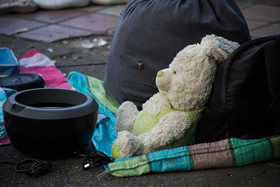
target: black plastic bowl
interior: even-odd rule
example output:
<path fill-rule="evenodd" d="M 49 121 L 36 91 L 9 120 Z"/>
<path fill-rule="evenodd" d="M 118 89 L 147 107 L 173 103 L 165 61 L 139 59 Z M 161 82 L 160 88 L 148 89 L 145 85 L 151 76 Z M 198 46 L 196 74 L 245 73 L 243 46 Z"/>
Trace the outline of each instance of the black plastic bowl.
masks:
<path fill-rule="evenodd" d="M 92 97 L 73 90 L 51 88 L 41 88 L 37 89 L 34 89 L 22 91 L 14 94 L 7 99 L 3 106 L 5 126 L 11 142 L 14 147 L 25 153 L 36 157 L 53 158 L 71 155 L 81 147 L 88 145 L 91 141 L 97 119 L 98 111 L 98 105 Z"/>

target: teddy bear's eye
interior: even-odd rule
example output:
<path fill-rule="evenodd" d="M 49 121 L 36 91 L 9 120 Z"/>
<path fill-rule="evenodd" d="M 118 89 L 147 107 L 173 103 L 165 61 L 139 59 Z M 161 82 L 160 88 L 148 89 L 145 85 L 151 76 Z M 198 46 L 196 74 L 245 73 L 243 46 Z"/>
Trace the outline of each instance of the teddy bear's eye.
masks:
<path fill-rule="evenodd" d="M 173 74 L 176 74 L 176 71 L 173 71 Z"/>

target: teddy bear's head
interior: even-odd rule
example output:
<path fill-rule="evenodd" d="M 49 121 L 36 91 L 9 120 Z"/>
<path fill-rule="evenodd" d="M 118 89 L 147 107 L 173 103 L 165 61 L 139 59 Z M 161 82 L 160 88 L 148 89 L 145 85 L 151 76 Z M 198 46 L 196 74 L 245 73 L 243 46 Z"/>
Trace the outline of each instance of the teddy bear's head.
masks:
<path fill-rule="evenodd" d="M 178 53 L 169 66 L 169 68 L 159 71 L 156 78 L 156 83 L 158 88 L 161 93 L 165 93 L 170 103 L 174 109 L 185 111 L 191 109 L 198 109 L 203 107 L 207 101 L 209 97 L 216 72 L 217 64 L 224 61 L 239 45 L 238 43 L 230 41 L 222 37 L 218 37 L 214 35 L 206 35 L 202 40 L 200 44 L 189 45 Z"/>

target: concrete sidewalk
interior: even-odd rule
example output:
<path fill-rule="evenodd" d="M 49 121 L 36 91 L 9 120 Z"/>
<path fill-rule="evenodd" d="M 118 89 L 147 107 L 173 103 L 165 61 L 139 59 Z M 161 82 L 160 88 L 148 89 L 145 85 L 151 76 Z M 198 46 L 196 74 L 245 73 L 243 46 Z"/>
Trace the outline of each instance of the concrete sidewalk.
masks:
<path fill-rule="evenodd" d="M 90 5 L 88 7 L 76 9 L 52 10 L 40 10 L 34 13 L 22 14 L 13 14 L 1 15 L 0 20 L 0 34 L 38 41 L 47 42 L 47 43 L 69 38 L 87 36 L 99 34 L 110 34 L 117 24 L 122 10 L 125 5 L 111 6 Z M 265 1 L 257 0 L 237 0 L 238 3 L 247 21 L 253 38 L 276 34 L 280 34 L 280 2 L 276 0 L 269 0 Z"/>
<path fill-rule="evenodd" d="M 0 34 L 37 41 L 40 41 L 48 43 L 53 42 L 59 40 L 77 37 L 87 36 L 99 34 L 108 34 L 113 29 L 114 29 L 119 21 L 120 13 L 124 6 L 125 5 L 117 6 L 113 6 L 107 7 L 95 5 L 92 5 L 85 8 L 74 9 L 52 10 L 40 10 L 33 13 L 19 14 L 11 14 L 1 15 L 0 20 Z"/>
<path fill-rule="evenodd" d="M 18 58 L 31 49 L 35 48 L 40 50 L 44 54 L 56 61 L 56 65 L 63 73 L 67 74 L 72 71 L 77 71 L 101 79 L 103 79 L 109 48 L 111 42 L 113 31 L 119 20 L 119 16 L 124 5 L 114 6 L 99 6 L 93 5 L 85 8 L 50 11 L 40 10 L 37 12 L 29 14 L 12 14 L 0 15 L 0 47 L 7 47 L 12 49 Z M 52 161 L 52 171 L 45 175 L 37 178 L 29 176 L 25 174 L 19 174 L 14 171 L 14 166 L 0 164 L 0 186 L 250 186 L 280 186 L 280 171 L 279 160 L 277 161 L 256 164 L 244 167 L 217 169 L 187 172 L 154 173 L 138 177 L 118 178 L 106 174 L 100 181 L 96 177 L 105 170 L 101 167 L 84 171 L 81 166 L 84 158 L 76 157 L 64 160 L 58 160 Z M 280 34 L 280 0 L 236 0 L 241 9 L 247 21 L 252 37 L 257 38 L 269 35 Z M 10 144 L 9 146 L 0 146 L 0 160 L 19 162 L 28 157 L 14 149 Z M 106 45 L 102 47 L 92 48 L 82 45 L 90 43 L 97 38 L 101 38 L 107 41 Z"/>

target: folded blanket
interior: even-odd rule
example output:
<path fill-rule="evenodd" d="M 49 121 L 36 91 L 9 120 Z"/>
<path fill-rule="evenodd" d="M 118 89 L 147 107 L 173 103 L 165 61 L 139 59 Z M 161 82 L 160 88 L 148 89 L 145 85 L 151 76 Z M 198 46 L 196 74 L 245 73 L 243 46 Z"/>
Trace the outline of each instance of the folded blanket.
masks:
<path fill-rule="evenodd" d="M 245 140 L 234 138 L 227 139 L 216 142 L 188 146 L 151 153 L 147 155 L 140 156 L 116 160 L 115 162 L 109 164 L 106 172 L 112 175 L 121 177 L 128 176 L 134 176 L 141 175 L 146 173 L 155 172 L 185 171 L 197 170 L 201 169 L 220 168 L 234 167 L 243 166 L 251 164 L 280 158 L 280 136 L 277 136 L 268 138 L 251 140 Z"/>

